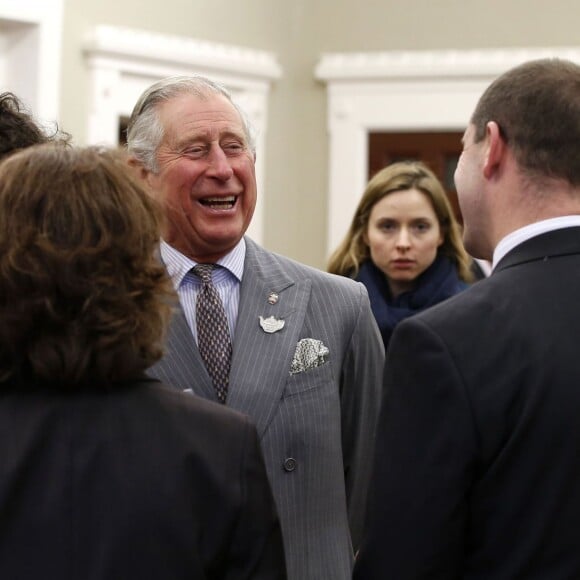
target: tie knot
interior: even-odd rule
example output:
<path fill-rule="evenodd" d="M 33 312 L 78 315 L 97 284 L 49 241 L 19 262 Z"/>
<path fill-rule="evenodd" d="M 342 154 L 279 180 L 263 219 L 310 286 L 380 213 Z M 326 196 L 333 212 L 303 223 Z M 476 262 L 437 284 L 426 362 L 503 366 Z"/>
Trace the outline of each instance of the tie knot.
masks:
<path fill-rule="evenodd" d="M 212 272 L 215 267 L 215 264 L 198 264 L 192 268 L 193 273 L 201 279 L 202 283 L 206 284 L 207 283 L 212 283 Z"/>

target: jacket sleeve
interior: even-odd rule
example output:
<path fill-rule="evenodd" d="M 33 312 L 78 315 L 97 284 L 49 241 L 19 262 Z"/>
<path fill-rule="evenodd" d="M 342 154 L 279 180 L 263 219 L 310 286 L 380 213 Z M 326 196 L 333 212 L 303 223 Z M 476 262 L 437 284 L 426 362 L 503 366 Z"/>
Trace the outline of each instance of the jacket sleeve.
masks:
<path fill-rule="evenodd" d="M 443 341 L 421 320 L 411 318 L 398 325 L 390 344 L 385 369 L 385 394 L 378 428 L 374 470 L 365 535 L 355 569 L 355 580 L 394 578 L 400 580 L 422 578 L 437 580 L 452 580 L 463 577 L 462 569 L 466 526 L 468 515 L 467 499 L 476 461 L 477 438 L 470 405 L 462 379 Z"/>
<path fill-rule="evenodd" d="M 343 457 L 349 521 L 354 552 L 358 550 L 363 525 L 374 445 L 375 431 L 380 407 L 384 358 L 384 347 L 370 305 L 367 292 L 363 284 L 358 284 L 359 304 L 358 314 L 342 367 L 341 386 L 341 409 Z"/>

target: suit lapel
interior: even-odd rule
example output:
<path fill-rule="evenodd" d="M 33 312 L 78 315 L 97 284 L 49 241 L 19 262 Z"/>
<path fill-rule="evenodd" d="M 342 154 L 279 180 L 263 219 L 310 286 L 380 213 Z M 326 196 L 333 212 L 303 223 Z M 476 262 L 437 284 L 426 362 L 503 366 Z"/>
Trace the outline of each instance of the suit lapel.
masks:
<path fill-rule="evenodd" d="M 217 397 L 210 378 L 200 354 L 180 304 L 178 305 L 169 326 L 167 340 L 167 352 L 162 361 L 163 365 L 167 368 L 167 373 L 173 375 L 179 373 L 178 384 L 184 389 L 191 389 L 196 394 L 209 399 L 217 401 Z"/>
<path fill-rule="evenodd" d="M 261 436 L 265 430 L 278 406 L 289 374 L 290 364 L 301 332 L 310 295 L 311 283 L 310 279 L 292 280 L 273 257 L 250 240 L 246 239 L 247 249 L 240 295 L 240 302 L 233 346 L 233 355 L 228 398 L 228 405 L 252 417 Z M 260 325 L 260 316 L 267 318 L 271 316 L 284 321 L 284 328 L 272 333 L 265 332 Z M 270 304 L 267 299 L 272 292 L 279 296 L 275 304 Z"/>
<path fill-rule="evenodd" d="M 517 246 L 504 257 L 498 264 L 494 271 L 500 271 L 520 264 L 562 256 L 580 254 L 580 227 L 568 227 L 547 232 L 533 237 Z"/>

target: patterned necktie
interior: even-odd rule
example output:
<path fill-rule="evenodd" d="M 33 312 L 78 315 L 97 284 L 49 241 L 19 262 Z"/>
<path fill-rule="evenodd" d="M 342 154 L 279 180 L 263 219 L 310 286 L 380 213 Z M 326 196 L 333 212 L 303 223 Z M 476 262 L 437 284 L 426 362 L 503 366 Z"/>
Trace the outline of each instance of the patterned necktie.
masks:
<path fill-rule="evenodd" d="M 199 351 L 211 378 L 219 400 L 222 404 L 226 402 L 231 361 L 232 349 L 228 324 L 224 308 L 218 293 L 212 281 L 212 270 L 216 268 L 214 264 L 198 264 L 191 271 L 201 279 L 202 285 L 196 300 L 196 321 Z"/>

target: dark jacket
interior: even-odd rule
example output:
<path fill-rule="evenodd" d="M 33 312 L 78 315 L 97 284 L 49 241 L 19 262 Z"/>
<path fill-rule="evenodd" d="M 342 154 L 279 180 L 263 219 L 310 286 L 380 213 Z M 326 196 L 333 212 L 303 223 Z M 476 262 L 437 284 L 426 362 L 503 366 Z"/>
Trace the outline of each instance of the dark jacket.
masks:
<path fill-rule="evenodd" d="M 148 379 L 105 392 L 79 392 L 68 396 L 33 388 L 23 391 L 22 385 L 2 386 L 0 392 L 0 578 L 8 580 L 126 580 L 285 579 L 281 534 L 254 427 L 242 415 Z"/>
<path fill-rule="evenodd" d="M 386 392 L 377 439 L 377 453 L 370 516 L 355 575 L 356 580 L 395 578 L 399 580 L 567 580 L 580 578 L 580 372 L 578 340 L 580 325 L 580 227 L 562 229 L 537 236 L 512 249 L 499 263 L 491 276 L 446 302 L 401 323 L 394 334 L 387 359 L 385 379 Z"/>

